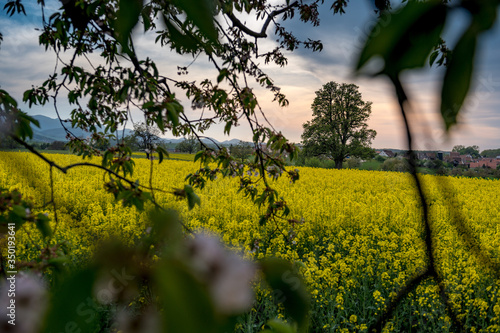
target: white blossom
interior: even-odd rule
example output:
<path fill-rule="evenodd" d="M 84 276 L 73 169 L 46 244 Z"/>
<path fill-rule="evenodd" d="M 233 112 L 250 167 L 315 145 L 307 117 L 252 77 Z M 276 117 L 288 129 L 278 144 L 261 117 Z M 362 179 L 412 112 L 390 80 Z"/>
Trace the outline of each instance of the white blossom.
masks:
<path fill-rule="evenodd" d="M 13 332 L 28 333 L 40 331 L 43 317 L 47 307 L 47 292 L 45 284 L 41 278 L 33 274 L 26 274 L 22 272 L 15 275 L 9 276 L 7 280 L 4 280 L 0 288 L 0 331 L 6 333 Z M 15 326 L 8 322 L 13 319 L 8 316 L 9 311 L 8 307 L 13 299 L 15 303 Z M 8 297 L 13 294 L 8 290 L 15 284 L 15 297 Z"/>
<path fill-rule="evenodd" d="M 189 244 L 189 262 L 195 273 L 201 280 L 207 284 L 215 306 L 220 313 L 231 314 L 235 314 L 243 312 L 251 308 L 254 295 L 250 284 L 256 273 L 256 269 L 254 264 L 227 250 L 223 246 L 217 238 L 199 233 Z"/>
<path fill-rule="evenodd" d="M 139 314 L 134 314 L 126 310 L 122 310 L 117 314 L 116 319 L 116 323 L 118 332 L 125 333 L 140 333 L 149 332 L 147 333 L 161 332 L 161 326 L 160 319 L 158 313 L 152 310 L 148 310 L 143 313 Z"/>

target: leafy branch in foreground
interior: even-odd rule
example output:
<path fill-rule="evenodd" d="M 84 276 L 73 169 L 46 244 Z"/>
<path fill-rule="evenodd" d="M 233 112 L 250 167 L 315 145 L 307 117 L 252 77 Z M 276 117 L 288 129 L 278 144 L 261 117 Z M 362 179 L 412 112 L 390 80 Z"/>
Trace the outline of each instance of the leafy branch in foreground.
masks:
<path fill-rule="evenodd" d="M 319 41 L 300 41 L 284 28 L 278 18 L 285 20 L 293 17 L 298 11 L 302 21 L 318 24 L 318 0 L 308 5 L 299 2 L 276 4 L 264 2 L 217 1 L 209 0 L 198 2 L 175 1 L 167 3 L 160 1 L 141 2 L 129 0 L 111 1 L 64 1 L 62 9 L 46 16 L 42 14 L 43 22 L 39 42 L 47 50 L 52 49 L 56 55 L 57 65 L 54 72 L 47 80 L 24 93 L 23 100 L 30 106 L 52 103 L 58 115 L 60 100 L 65 99 L 74 107 L 69 120 L 72 126 L 90 132 L 94 142 L 108 142 L 113 138 L 119 139 L 117 130 L 131 121 L 132 112 L 141 111 L 146 127 L 156 126 L 162 133 L 169 132 L 176 136 L 192 136 L 198 140 L 207 157 L 192 183 L 196 186 L 219 175 L 238 175 L 246 188 L 245 192 L 254 200 L 255 183 L 264 182 L 264 188 L 272 188 L 267 178 L 286 173 L 294 180 L 298 178 L 297 172 L 287 172 L 283 159 L 274 157 L 262 148 L 263 142 L 275 152 L 295 157 L 297 149 L 269 124 L 261 110 L 249 79 L 253 79 L 256 85 L 270 90 L 279 104 L 284 106 L 289 103 L 269 76 L 260 68 L 256 60 L 263 57 L 266 63 L 273 62 L 281 67 L 287 62 L 282 50 L 294 50 L 300 45 L 318 52 L 323 47 Z M 140 24 L 148 37 L 156 33 L 156 45 L 169 47 L 174 52 L 198 58 L 204 56 L 213 64 L 218 74 L 215 80 L 206 79 L 199 82 L 180 80 L 171 73 L 161 73 L 152 59 L 138 59 L 134 44 L 137 37 L 130 33 Z M 203 133 L 218 121 L 224 123 L 224 132 L 229 135 L 232 128 L 239 125 L 241 121 L 247 122 L 254 133 L 253 148 L 255 152 L 251 169 L 256 169 L 260 177 L 253 180 L 245 178 L 234 167 L 233 158 L 223 150 L 209 148 L 202 141 Z M 104 152 L 103 166 L 115 171 L 123 171 L 125 175 L 133 173 L 133 163 L 127 159 L 129 155 L 118 139 L 118 144 Z M 101 154 L 90 143 L 74 136 L 65 124 L 66 120 L 59 117 L 68 134 L 69 146 L 78 154 L 87 157 Z M 259 50 L 258 40 L 267 37 L 267 31 L 273 27 L 280 45 L 270 51 Z M 245 28 L 238 15 L 254 14 L 264 21 L 259 33 Z M 276 216 L 275 196 L 269 196 L 259 189 L 260 204 L 268 205 L 266 218 Z M 179 91 L 184 92 L 195 110 L 202 110 L 197 120 L 186 113 L 177 95 Z M 90 60 L 89 53 L 98 53 L 101 60 Z M 161 161 L 166 152 L 155 148 Z M 217 168 L 209 171 L 211 162 L 217 162 Z M 45 3 L 40 1 L 42 13 L 46 10 Z M 69 60 L 63 60 L 62 54 L 69 54 Z M 212 160 L 208 159 L 212 152 L 216 154 Z"/>
<path fill-rule="evenodd" d="M 243 32 L 236 27 L 229 27 L 226 21 L 214 23 L 215 14 L 234 15 L 255 10 L 264 17 L 273 5 L 251 4 L 242 7 L 238 2 L 215 6 L 213 1 L 203 1 L 202 5 L 211 10 L 199 11 L 200 2 L 182 1 L 166 4 L 162 1 L 91 1 L 64 1 L 62 9 L 45 16 L 45 2 L 40 2 L 43 20 L 39 43 L 56 54 L 55 70 L 46 81 L 24 92 L 23 99 L 30 107 L 52 104 L 68 136 L 72 150 L 83 157 L 102 156 L 102 164 L 81 162 L 66 166 L 59 165 L 34 149 L 27 141 L 33 134 L 30 125 L 37 122 L 17 109 L 17 104 L 6 91 L 1 97 L 4 106 L 0 115 L 6 134 L 47 163 L 52 175 L 55 169 L 65 173 L 74 167 L 91 167 L 103 170 L 106 176 L 105 188 L 124 204 L 144 209 L 146 202 L 151 201 L 159 212 L 165 212 L 155 200 L 153 187 L 150 173 L 150 187 L 142 185 L 130 178 L 135 176 L 131 150 L 119 140 L 118 129 L 131 121 L 133 111 L 141 111 L 146 127 L 156 126 L 164 133 L 168 131 L 177 136 L 194 136 L 202 146 L 201 168 L 189 185 L 173 190 L 174 197 L 186 199 L 190 209 L 201 201 L 192 189 L 220 176 L 240 176 L 241 189 L 259 205 L 268 208 L 260 223 L 289 214 L 286 203 L 271 186 L 270 179 L 277 179 L 284 171 L 294 180 L 298 179 L 298 171 L 286 171 L 283 158 L 273 154 L 295 154 L 295 147 L 270 126 L 263 126 L 258 116 L 263 114 L 247 78 L 253 77 L 258 85 L 270 89 L 280 105 L 287 105 L 286 98 L 252 58 L 263 57 L 280 65 L 287 61 L 279 49 L 294 49 L 300 42 L 280 27 L 281 45 L 267 54 L 258 54 L 257 44 L 247 40 Z M 216 331 L 219 326 L 225 326 L 227 314 L 217 312 L 212 303 L 218 303 L 218 297 L 208 298 L 206 286 L 184 264 L 190 260 L 172 257 L 169 252 L 156 251 L 145 256 L 137 250 L 106 251 L 106 257 L 127 258 L 126 266 L 142 278 L 135 284 L 138 289 L 154 290 L 167 327 L 172 324 L 178 332 Z M 91 330 L 96 321 L 75 317 L 74 310 L 84 301 L 95 298 L 91 291 L 98 286 L 99 271 L 111 264 L 95 262 L 71 274 L 56 274 L 57 284 L 47 312 L 44 330 L 65 330 L 67 321 L 74 322 L 82 330 Z M 170 73 L 160 73 L 155 63 L 149 58 L 142 60 L 137 57 L 131 30 L 140 23 L 146 31 L 158 32 L 156 42 L 181 54 L 206 55 L 219 73 L 213 82 L 207 79 L 198 84 L 179 80 Z M 254 132 L 254 160 L 241 168 L 225 149 L 212 149 L 202 142 L 203 134 L 212 124 L 223 121 L 226 135 L 243 120 L 248 122 Z M 116 137 L 117 144 L 100 153 L 91 143 L 74 136 L 68 124 L 89 132 L 95 142 L 107 142 Z M 306 299 L 299 310 L 293 310 L 296 304 L 289 305 L 287 300 L 282 301 L 303 330 L 307 327 Z M 198 119 L 190 119 L 176 95 L 179 90 L 185 92 L 193 107 L 202 111 Z M 51 261 L 62 262 L 64 255 L 52 251 L 50 236 L 45 256 Z M 71 106 L 70 119 L 62 119 L 59 108 L 65 99 Z M 278 13 L 270 15 L 292 14 L 294 7 L 279 6 Z M 273 287 L 280 286 L 282 272 L 275 269 Z M 65 301 L 71 289 L 79 289 L 69 304 Z M 307 41 L 304 46 L 318 50 L 321 44 Z M 33 267 L 50 275 L 52 266 Z M 155 146 L 160 162 L 167 153 Z M 55 230 L 58 224 L 56 204 L 53 200 Z M 187 314 L 208 320 L 183 320 Z M 161 265 L 153 265 L 152 260 L 155 256 L 163 259 Z M 234 303 L 234 289 L 224 296 Z M 253 170 L 256 178 L 246 177 L 247 170 Z M 89 53 L 100 54 L 100 60 L 88 57 Z M 137 267 L 129 258 L 142 259 Z M 231 277 L 230 272 L 221 272 L 221 278 Z M 263 151 L 263 142 L 274 152 Z M 148 249 L 157 244 L 149 243 L 143 246 Z M 259 181 L 265 185 L 257 190 Z M 139 316 L 139 322 L 149 316 Z M 276 20 L 267 20 L 277 26 Z M 179 219 L 170 219 L 183 225 Z M 247 279 L 253 276 L 243 272 Z M 51 194 L 55 193 L 52 181 Z M 113 264 L 122 262 L 114 259 Z M 295 295 L 292 289 L 288 295 Z"/>
<path fill-rule="evenodd" d="M 474 55 L 477 47 L 477 40 L 481 33 L 490 29 L 496 20 L 496 12 L 500 3 L 493 0 L 481 2 L 462 1 L 453 7 L 447 6 L 445 2 L 437 1 L 411 2 L 395 13 L 385 13 L 392 16 L 389 24 L 378 23 L 371 32 L 361 53 L 356 68 L 358 72 L 372 58 L 379 56 L 384 60 L 384 68 L 377 75 L 386 75 L 394 86 L 406 129 L 409 155 L 410 172 L 415 182 L 422 208 L 422 220 L 424 227 L 424 237 L 426 248 L 427 266 L 423 268 L 421 273 L 410 280 L 407 284 L 389 304 L 383 314 L 369 329 L 381 332 L 386 323 L 392 318 L 394 310 L 402 299 L 427 277 L 433 278 L 438 285 L 441 298 L 452 321 L 452 329 L 464 332 L 464 324 L 456 314 L 449 298 L 434 250 L 436 248 L 433 233 L 432 222 L 428 213 L 428 206 L 420 178 L 416 172 L 416 158 L 413 149 L 413 133 L 409 101 L 399 75 L 405 70 L 425 66 L 428 58 L 431 65 L 436 61 L 439 50 L 443 54 L 438 61 L 439 65 L 447 65 L 441 93 L 441 115 L 447 132 L 457 123 L 461 107 L 468 93 L 473 74 Z M 451 60 L 449 56 L 450 51 L 440 37 L 450 12 L 458 9 L 464 9 L 472 16 L 469 25 L 451 52 Z M 477 242 L 473 241 L 471 230 L 466 228 L 459 213 L 452 217 L 452 223 L 465 244 L 469 246 L 484 265 L 493 271 L 496 276 L 500 276 L 499 263 L 490 258 Z M 443 188 L 449 189 L 444 180 L 441 181 Z"/>

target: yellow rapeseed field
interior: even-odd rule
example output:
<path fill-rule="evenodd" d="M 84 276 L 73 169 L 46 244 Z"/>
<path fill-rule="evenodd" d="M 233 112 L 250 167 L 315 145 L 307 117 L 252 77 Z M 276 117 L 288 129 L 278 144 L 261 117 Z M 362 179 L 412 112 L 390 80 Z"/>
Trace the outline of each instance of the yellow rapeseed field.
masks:
<path fill-rule="evenodd" d="M 189 211 L 185 202 L 176 201 L 170 193 L 155 192 L 155 197 L 161 205 L 179 210 L 186 224 L 193 229 L 204 228 L 219 233 L 224 241 L 249 257 L 259 259 L 269 256 L 277 256 L 292 261 L 303 276 L 313 299 L 311 322 L 314 332 L 362 332 L 384 308 L 386 304 L 406 282 L 426 265 L 421 206 L 412 178 L 405 173 L 351 170 L 332 170 L 300 167 L 300 180 L 293 185 L 284 177 L 272 183 L 290 205 L 292 217 L 304 223 L 292 224 L 286 221 L 270 221 L 264 226 L 258 226 L 260 210 L 238 192 L 238 179 L 219 179 L 197 192 L 201 199 L 201 206 Z M 461 231 L 450 222 L 458 215 L 472 232 L 472 240 L 483 247 L 493 262 L 500 262 L 500 180 L 421 176 L 427 196 L 438 270 L 444 278 L 448 296 L 460 318 L 470 332 L 500 332 L 500 279 L 462 242 Z M 145 213 L 120 206 L 103 188 L 104 171 L 89 167 L 71 169 L 67 174 L 54 171 L 55 198 L 59 222 L 54 240 L 66 243 L 74 263 L 85 262 L 99 241 L 117 235 L 131 244 L 144 234 L 147 222 Z M 449 331 L 450 319 L 439 297 L 436 282 L 428 280 L 421 284 L 404 300 L 387 326 L 386 331 Z M 31 153 L 0 153 L 0 187 L 20 190 L 53 218 L 52 206 L 41 207 L 50 200 L 49 166 Z M 154 162 L 153 186 L 167 191 L 184 186 L 184 177 L 198 167 L 191 162 L 167 160 L 160 164 Z M 20 259 L 31 260 L 38 254 L 33 244 L 41 243 L 37 231 L 27 228 L 18 232 L 18 242 L 24 245 Z M 259 305 L 248 316 L 256 315 L 257 311 L 268 311 L 269 315 L 283 316 L 281 308 L 271 307 L 266 290 L 258 292 Z M 135 159 L 136 167 L 132 178 L 148 185 L 150 162 L 145 159 Z M 47 155 L 62 166 L 79 162 L 82 158 L 72 155 Z M 246 332 L 251 330 L 242 323 L 238 328 Z"/>

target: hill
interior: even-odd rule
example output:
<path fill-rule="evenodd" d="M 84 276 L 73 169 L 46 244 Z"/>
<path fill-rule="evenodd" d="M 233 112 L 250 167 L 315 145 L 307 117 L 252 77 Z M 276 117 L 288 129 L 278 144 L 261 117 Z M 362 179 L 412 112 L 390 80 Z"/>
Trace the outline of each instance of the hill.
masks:
<path fill-rule="evenodd" d="M 33 129 L 34 133 L 33 140 L 41 142 L 66 141 L 66 132 L 60 120 L 41 115 L 36 115 L 32 117 L 40 122 L 40 128 L 34 126 Z M 207 144 L 216 144 L 222 146 L 236 145 L 242 140 L 236 139 L 225 140 L 221 142 L 212 138 L 205 138 L 201 140 Z M 70 122 L 65 122 L 65 126 L 76 136 L 82 138 L 86 138 L 90 136 L 89 133 L 77 128 L 76 129 L 72 127 Z M 185 138 L 162 138 L 163 141 L 168 144 L 177 144 L 183 141 Z M 120 137 L 124 134 L 126 136 L 134 131 L 130 129 L 126 128 L 117 132 Z"/>
<path fill-rule="evenodd" d="M 66 134 L 67 134 L 60 120 L 52 118 L 42 115 L 36 115 L 32 117 L 40 123 L 40 127 L 33 126 L 33 130 L 34 134 L 33 139 L 35 141 L 45 142 L 62 141 L 67 141 Z M 73 128 L 68 120 L 64 125 L 76 136 L 80 138 L 86 138 L 90 136 L 88 132 L 86 132 L 78 128 Z M 133 131 L 129 129 L 125 129 L 124 132 L 125 135 L 128 135 Z M 123 132 L 118 130 L 118 135 L 121 136 Z"/>

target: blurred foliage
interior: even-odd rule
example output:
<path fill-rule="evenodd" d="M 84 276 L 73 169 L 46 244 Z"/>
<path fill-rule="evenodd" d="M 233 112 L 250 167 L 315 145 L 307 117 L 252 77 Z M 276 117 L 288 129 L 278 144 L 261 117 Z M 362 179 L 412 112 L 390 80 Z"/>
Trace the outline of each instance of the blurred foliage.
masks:
<path fill-rule="evenodd" d="M 441 115 L 446 131 L 457 123 L 462 105 L 469 91 L 473 75 L 477 42 L 482 33 L 491 29 L 497 19 L 497 12 L 499 4 L 497 0 L 474 1 L 464 0 L 452 5 L 448 1 L 436 0 L 428 1 L 410 1 L 404 6 L 394 12 L 382 14 L 377 24 L 373 28 L 359 57 L 356 69 L 361 70 L 372 58 L 379 57 L 384 61 L 384 69 L 374 75 L 386 75 L 393 80 L 397 79 L 404 70 L 423 67 L 428 62 L 432 65 L 441 53 L 437 65 L 445 65 L 445 73 L 441 90 Z M 441 38 L 441 33 L 449 20 L 450 12 L 464 11 L 469 15 L 470 19 L 468 26 L 459 37 L 458 41 L 451 50 L 447 48 L 445 43 Z"/>

